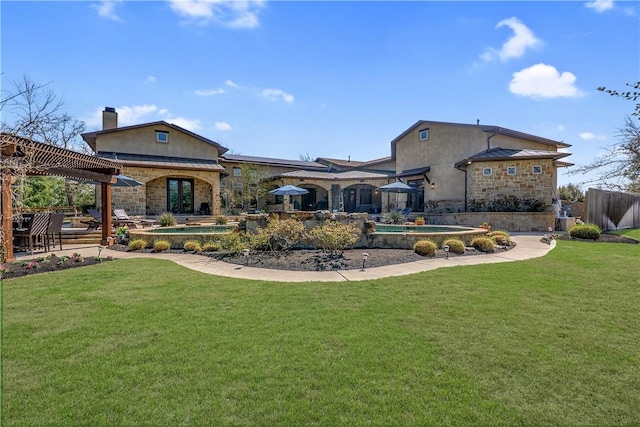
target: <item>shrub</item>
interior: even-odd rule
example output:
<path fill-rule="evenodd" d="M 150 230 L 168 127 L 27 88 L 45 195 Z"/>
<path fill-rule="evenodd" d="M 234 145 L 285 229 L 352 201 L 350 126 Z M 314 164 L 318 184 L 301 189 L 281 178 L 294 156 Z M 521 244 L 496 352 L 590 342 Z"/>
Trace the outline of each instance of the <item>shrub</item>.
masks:
<path fill-rule="evenodd" d="M 502 235 L 507 237 L 511 237 L 510 236 L 509 232 L 501 230 L 496 230 L 489 233 L 487 233 L 487 237 L 492 237 L 496 235 Z"/>
<path fill-rule="evenodd" d="M 465 248 L 466 248 L 464 241 L 461 240 L 456 238 L 450 238 L 448 239 L 447 239 L 443 242 L 443 246 L 447 245 L 448 247 L 449 245 L 449 250 L 451 253 L 462 254 L 465 252 Z"/>
<path fill-rule="evenodd" d="M 495 247 L 494 241 L 490 239 L 492 238 L 483 237 L 479 237 L 472 240 L 471 245 L 472 246 L 477 250 L 481 252 L 493 252 Z"/>
<path fill-rule="evenodd" d="M 176 224 L 176 220 L 174 215 L 170 212 L 165 212 L 159 215 L 157 220 L 161 227 L 168 227 L 173 226 Z"/>
<path fill-rule="evenodd" d="M 601 231 L 600 227 L 595 224 L 586 223 L 588 224 L 579 224 L 572 227 L 568 230 L 568 234 L 573 238 L 577 238 L 595 240 L 599 239 Z"/>
<path fill-rule="evenodd" d="M 226 217 L 222 216 L 216 219 L 216 224 L 219 225 L 226 225 L 228 221 Z"/>
<path fill-rule="evenodd" d="M 183 247 L 185 251 L 199 252 L 202 251 L 202 247 L 199 241 L 193 240 L 189 241 L 187 241 L 183 243 Z"/>
<path fill-rule="evenodd" d="M 210 241 L 203 243 L 202 248 L 203 251 L 213 252 L 220 251 L 222 247 L 220 243 L 211 241 Z"/>
<path fill-rule="evenodd" d="M 437 248 L 437 245 L 433 241 L 425 239 L 426 240 L 421 240 L 415 243 L 413 250 L 419 255 L 424 256 L 434 256 Z"/>
<path fill-rule="evenodd" d="M 511 244 L 510 237 L 502 234 L 496 234 L 489 237 L 494 242 L 494 244 L 497 244 L 505 246 Z"/>
<path fill-rule="evenodd" d="M 312 229 L 309 234 L 314 238 L 317 243 L 316 247 L 321 247 L 324 252 L 335 253 L 341 253 L 349 246 L 357 242 L 360 232 L 354 223 L 341 223 L 337 221 L 327 221 L 322 226 L 318 226 Z"/>
<path fill-rule="evenodd" d="M 239 253 L 244 249 L 248 247 L 244 233 L 239 233 L 233 232 L 233 233 L 220 234 L 220 244 L 223 249 L 227 250 L 232 253 Z"/>
<path fill-rule="evenodd" d="M 383 223 L 388 224 L 404 224 L 405 220 L 405 218 L 402 214 L 401 212 L 395 211 L 391 211 L 393 212 L 385 213 L 383 216 Z"/>
<path fill-rule="evenodd" d="M 128 247 L 131 250 L 140 250 L 144 249 L 147 245 L 146 241 L 142 239 L 135 239 L 137 240 L 130 241 Z"/>
<path fill-rule="evenodd" d="M 272 250 L 286 250 L 290 249 L 296 244 L 302 241 L 306 236 L 306 230 L 304 224 L 299 220 L 294 218 L 290 218 L 282 220 L 277 216 L 272 216 L 269 221 L 266 227 L 258 229 L 257 237 L 252 237 L 252 241 L 256 241 L 255 248 L 262 248 Z"/>
<path fill-rule="evenodd" d="M 153 249 L 155 252 L 159 252 L 164 251 L 171 249 L 171 243 L 167 240 L 156 240 L 153 245 Z"/>

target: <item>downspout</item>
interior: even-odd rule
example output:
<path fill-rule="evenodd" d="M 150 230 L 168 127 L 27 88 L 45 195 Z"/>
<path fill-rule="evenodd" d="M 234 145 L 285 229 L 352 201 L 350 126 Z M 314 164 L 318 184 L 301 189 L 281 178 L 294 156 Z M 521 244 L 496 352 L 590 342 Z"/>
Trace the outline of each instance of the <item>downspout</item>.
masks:
<path fill-rule="evenodd" d="M 456 167 L 457 170 L 463 171 L 465 175 L 464 180 L 464 212 L 468 212 L 468 179 L 467 168 L 470 163 L 468 161 L 463 170 L 461 167 L 457 166 Z"/>

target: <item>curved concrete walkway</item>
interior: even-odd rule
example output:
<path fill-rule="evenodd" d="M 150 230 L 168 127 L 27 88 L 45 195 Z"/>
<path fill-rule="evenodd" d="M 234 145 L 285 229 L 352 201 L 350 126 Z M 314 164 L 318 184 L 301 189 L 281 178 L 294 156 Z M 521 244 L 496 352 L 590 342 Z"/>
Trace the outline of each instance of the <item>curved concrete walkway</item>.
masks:
<path fill-rule="evenodd" d="M 102 250 L 100 257 L 111 256 L 115 259 L 121 259 L 151 257 L 159 259 L 167 259 L 187 268 L 209 274 L 230 277 L 254 280 L 288 282 L 306 282 L 311 281 L 334 282 L 366 280 L 406 275 L 446 267 L 517 261 L 529 259 L 543 256 L 555 247 L 555 240 L 548 244 L 542 243 L 540 240 L 544 233 L 529 233 L 525 234 L 514 234 L 510 237 L 517 243 L 516 248 L 503 253 L 461 257 L 439 258 L 427 258 L 418 261 L 361 270 L 315 271 L 290 271 L 248 267 L 238 265 L 216 260 L 210 257 L 189 254 L 124 252 L 107 249 Z M 58 256 L 69 255 L 75 252 L 80 253 L 84 256 L 98 256 L 99 245 L 70 245 L 62 251 L 51 251 Z M 47 254 L 39 253 L 32 256 L 20 256 L 19 259 L 27 259 L 39 257 Z"/>

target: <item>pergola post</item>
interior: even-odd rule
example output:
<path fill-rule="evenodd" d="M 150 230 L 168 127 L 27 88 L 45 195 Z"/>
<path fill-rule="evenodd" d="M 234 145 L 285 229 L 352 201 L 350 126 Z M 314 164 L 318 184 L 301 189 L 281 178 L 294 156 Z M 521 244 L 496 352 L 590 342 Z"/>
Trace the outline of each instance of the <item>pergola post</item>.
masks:
<path fill-rule="evenodd" d="M 112 211 L 111 184 L 102 182 L 101 185 L 102 216 L 102 236 L 101 243 L 102 245 L 109 246 L 113 244 L 113 240 L 111 234 L 112 222 L 111 209 Z"/>
<path fill-rule="evenodd" d="M 13 215 L 11 195 L 11 191 L 12 175 L 9 173 L 3 173 L 1 177 L 1 195 L 2 217 L 2 224 L 3 238 L 2 243 L 4 251 L 4 257 L 6 261 L 12 261 L 15 259 L 13 245 L 13 234 L 12 219 Z"/>

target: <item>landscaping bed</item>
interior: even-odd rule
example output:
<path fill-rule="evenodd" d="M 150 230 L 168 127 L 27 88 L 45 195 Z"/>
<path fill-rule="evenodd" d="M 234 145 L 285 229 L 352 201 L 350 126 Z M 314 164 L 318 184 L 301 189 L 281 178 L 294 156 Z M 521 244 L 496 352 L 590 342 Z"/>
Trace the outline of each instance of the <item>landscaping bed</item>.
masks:
<path fill-rule="evenodd" d="M 65 256 L 59 257 L 54 254 L 50 254 L 36 259 L 22 261 L 18 260 L 14 262 L 2 264 L 2 271 L 0 278 L 5 279 L 15 278 L 34 274 L 57 271 L 98 264 L 105 261 L 111 261 L 113 257 L 97 257 L 99 256 L 84 257 L 78 254 L 75 254 L 69 257 Z"/>

